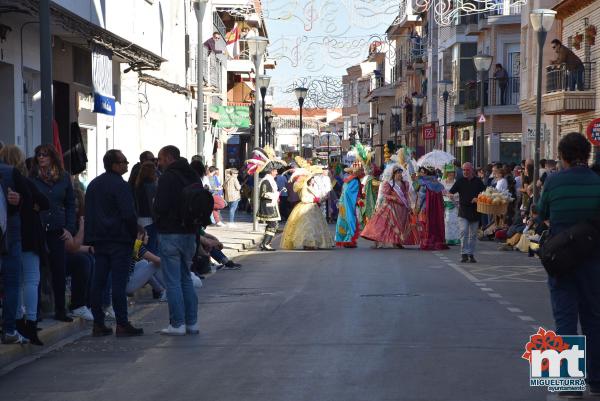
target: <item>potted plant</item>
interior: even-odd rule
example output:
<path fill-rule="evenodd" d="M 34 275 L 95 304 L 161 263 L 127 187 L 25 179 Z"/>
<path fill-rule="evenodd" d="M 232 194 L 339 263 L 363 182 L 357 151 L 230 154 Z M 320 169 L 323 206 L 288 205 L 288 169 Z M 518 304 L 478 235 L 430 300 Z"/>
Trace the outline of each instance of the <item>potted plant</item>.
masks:
<path fill-rule="evenodd" d="M 573 46 L 576 50 L 580 50 L 581 49 L 581 45 L 583 41 L 584 37 L 584 35 L 578 32 L 577 32 L 573 38 Z"/>
<path fill-rule="evenodd" d="M 597 34 L 597 31 L 595 26 L 594 25 L 590 25 L 585 28 L 585 37 L 587 44 L 591 46 L 595 44 L 595 38 Z"/>

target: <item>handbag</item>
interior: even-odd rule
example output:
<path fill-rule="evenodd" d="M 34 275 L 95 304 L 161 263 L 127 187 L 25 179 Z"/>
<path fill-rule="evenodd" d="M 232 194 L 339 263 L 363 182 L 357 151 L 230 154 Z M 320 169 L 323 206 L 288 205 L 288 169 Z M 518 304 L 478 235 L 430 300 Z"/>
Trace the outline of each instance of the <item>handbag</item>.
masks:
<path fill-rule="evenodd" d="M 600 223 L 596 221 L 584 221 L 576 224 L 566 230 L 554 235 L 543 235 L 539 252 L 540 259 L 545 269 L 550 276 L 559 276 L 574 272 L 583 263 L 597 256 L 600 245 L 600 232 L 597 228 Z"/>

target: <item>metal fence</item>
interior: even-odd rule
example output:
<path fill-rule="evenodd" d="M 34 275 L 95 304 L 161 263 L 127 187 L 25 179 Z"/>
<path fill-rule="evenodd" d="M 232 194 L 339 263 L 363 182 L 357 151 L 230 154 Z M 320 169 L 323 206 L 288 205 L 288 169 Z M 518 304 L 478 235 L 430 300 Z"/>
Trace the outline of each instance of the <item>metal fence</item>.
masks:
<path fill-rule="evenodd" d="M 495 106 L 516 105 L 519 103 L 520 91 L 520 77 L 511 77 L 506 79 L 495 78 L 491 78 L 484 80 L 484 106 Z M 480 107 L 480 101 L 481 81 L 470 81 L 464 87 L 464 108 L 468 110 Z"/>
<path fill-rule="evenodd" d="M 546 66 L 546 92 L 549 93 L 561 91 L 590 90 L 595 89 L 595 80 L 593 79 L 595 70 L 595 62 L 583 62 L 583 70 L 568 70 L 566 64 Z"/>

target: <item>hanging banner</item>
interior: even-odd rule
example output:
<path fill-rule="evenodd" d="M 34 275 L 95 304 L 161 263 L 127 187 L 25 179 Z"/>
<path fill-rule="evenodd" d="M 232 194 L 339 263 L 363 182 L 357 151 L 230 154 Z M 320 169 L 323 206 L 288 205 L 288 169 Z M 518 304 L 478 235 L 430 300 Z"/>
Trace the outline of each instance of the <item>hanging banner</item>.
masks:
<path fill-rule="evenodd" d="M 112 94 L 113 83 L 112 70 L 112 53 L 108 50 L 96 45 L 92 50 L 92 78 L 94 97 L 94 107 L 93 112 L 114 116 L 116 111 L 115 108 L 115 99 Z"/>
<path fill-rule="evenodd" d="M 231 106 L 213 105 L 211 110 L 219 115 L 219 119 L 216 123 L 216 127 L 221 128 L 250 128 L 250 112 L 248 106 Z"/>
<path fill-rule="evenodd" d="M 588 126 L 586 131 L 587 137 L 593 146 L 600 146 L 600 118 L 599 118 L 592 120 Z"/>

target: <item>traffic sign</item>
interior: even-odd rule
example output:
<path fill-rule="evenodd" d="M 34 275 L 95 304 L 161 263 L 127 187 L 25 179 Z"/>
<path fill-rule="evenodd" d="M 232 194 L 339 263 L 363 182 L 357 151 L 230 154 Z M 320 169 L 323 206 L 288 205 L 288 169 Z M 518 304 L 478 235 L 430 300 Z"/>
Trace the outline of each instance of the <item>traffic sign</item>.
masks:
<path fill-rule="evenodd" d="M 482 115 L 484 114 L 480 115 L 478 122 L 481 123 L 485 123 L 486 121 L 486 119 L 484 115 Z"/>
<path fill-rule="evenodd" d="M 600 118 L 596 119 L 592 120 L 588 126 L 586 131 L 587 137 L 593 146 L 600 146 Z"/>

